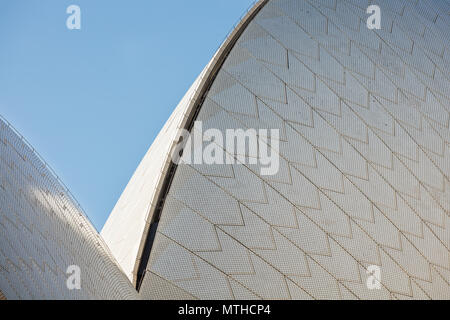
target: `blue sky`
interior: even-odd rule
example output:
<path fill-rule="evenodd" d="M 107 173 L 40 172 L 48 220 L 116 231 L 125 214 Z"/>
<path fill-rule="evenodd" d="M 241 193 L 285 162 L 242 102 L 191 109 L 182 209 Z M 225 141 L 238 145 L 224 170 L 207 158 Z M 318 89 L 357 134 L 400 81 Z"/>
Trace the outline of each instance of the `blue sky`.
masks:
<path fill-rule="evenodd" d="M 193 81 L 208 62 L 231 28 L 254 0 L 175 0 L 167 1 L 145 0 L 72 0 L 9 0 L 0 2 L 0 113 L 18 129 L 53 168 L 82 205 L 96 228 L 100 230 L 131 176 L 161 128 Z M 81 7 L 81 30 L 68 30 L 66 26 L 66 8 L 73 4 Z"/>

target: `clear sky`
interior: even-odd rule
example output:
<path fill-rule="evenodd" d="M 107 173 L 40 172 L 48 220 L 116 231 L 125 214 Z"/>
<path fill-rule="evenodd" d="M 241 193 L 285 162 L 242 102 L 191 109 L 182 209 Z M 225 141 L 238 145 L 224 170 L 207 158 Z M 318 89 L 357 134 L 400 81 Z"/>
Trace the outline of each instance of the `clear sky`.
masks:
<path fill-rule="evenodd" d="M 231 28 L 254 0 L 73 0 L 1 0 L 0 5 L 0 113 L 18 129 L 53 168 L 79 201 L 97 230 L 101 230 L 108 216 L 140 161 L 169 116 L 192 83 L 211 58 Z M 81 8 L 81 30 L 69 30 L 66 26 L 67 17 L 66 8 L 73 3 Z"/>

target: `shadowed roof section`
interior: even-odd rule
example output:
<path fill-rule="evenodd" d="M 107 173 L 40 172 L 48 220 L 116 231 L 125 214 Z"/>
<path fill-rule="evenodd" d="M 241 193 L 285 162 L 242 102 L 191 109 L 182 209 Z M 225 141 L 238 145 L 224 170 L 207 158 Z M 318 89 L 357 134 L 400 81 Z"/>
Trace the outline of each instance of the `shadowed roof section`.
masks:
<path fill-rule="evenodd" d="M 226 58 L 247 26 L 269 0 L 261 0 L 256 2 L 238 24 L 220 47 L 210 62 L 201 73 L 174 111 L 164 126 L 135 172 L 116 205 L 101 232 L 102 236 L 110 248 L 113 254 L 129 279 L 136 285 L 137 275 L 151 225 L 157 211 L 164 202 L 164 196 L 176 167 L 171 161 L 171 154 L 178 141 L 180 129 L 190 129 L 209 89 Z"/>
<path fill-rule="evenodd" d="M 27 141 L 5 120 L 0 115 L 0 283 L 1 295 L 9 300 L 98 299 L 114 300 L 121 299 L 138 299 L 137 292 L 116 262 L 108 247 L 90 222 L 78 203 L 54 172 Z M 80 280 L 81 286 L 78 290 L 70 290 L 67 277 L 71 273 Z"/>

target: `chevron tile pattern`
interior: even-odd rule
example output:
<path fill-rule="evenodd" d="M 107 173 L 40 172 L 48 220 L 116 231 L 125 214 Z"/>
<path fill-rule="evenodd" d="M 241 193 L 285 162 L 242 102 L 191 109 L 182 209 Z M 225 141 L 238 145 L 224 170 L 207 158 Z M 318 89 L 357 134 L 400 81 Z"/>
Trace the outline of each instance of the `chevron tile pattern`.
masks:
<path fill-rule="evenodd" d="M 137 292 L 115 262 L 104 242 L 65 189 L 31 148 L 7 123 L 0 119 L 0 300 L 5 297 L 9 300 L 24 299 L 138 299 Z M 66 283 L 70 274 L 66 274 L 68 267 L 74 265 L 79 266 L 81 274 L 81 290 L 69 290 Z"/>
<path fill-rule="evenodd" d="M 208 93 L 197 119 L 203 122 L 203 129 L 214 128 L 280 128 L 280 171 L 274 176 L 260 176 L 258 166 L 245 164 L 211 166 L 184 164 L 178 166 L 164 206 L 145 277 L 157 278 L 163 285 L 147 286 L 140 293 L 145 298 L 151 298 L 162 287 L 177 293 L 171 296 L 198 299 L 450 299 L 450 29 L 450 2 L 426 0 L 377 0 L 382 12 L 382 30 L 369 30 L 366 26 L 368 0 L 270 0 L 250 23 L 227 58 Z M 366 285 L 368 265 L 378 265 L 381 270 L 381 290 L 369 290 Z M 267 140 L 260 138 L 260 144 L 268 144 Z"/>

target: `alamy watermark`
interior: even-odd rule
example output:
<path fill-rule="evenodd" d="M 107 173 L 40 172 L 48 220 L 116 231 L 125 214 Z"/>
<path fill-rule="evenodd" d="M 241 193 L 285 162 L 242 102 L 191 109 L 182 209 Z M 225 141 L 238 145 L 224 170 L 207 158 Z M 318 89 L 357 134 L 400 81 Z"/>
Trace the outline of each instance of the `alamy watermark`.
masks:
<path fill-rule="evenodd" d="M 367 8 L 366 13 L 368 14 L 372 14 L 368 17 L 367 22 L 367 28 L 371 30 L 376 29 L 381 29 L 381 10 L 379 6 L 377 5 L 371 5 Z"/>
<path fill-rule="evenodd" d="M 77 5 L 71 5 L 66 8 L 66 13 L 70 15 L 66 21 L 66 25 L 69 30 L 81 30 L 81 8 Z M 376 29 L 381 29 L 381 8 L 377 5 L 371 5 L 366 9 L 366 13 L 370 15 L 367 20 L 366 25 L 367 23 L 367 28 L 371 30 Z"/>
<path fill-rule="evenodd" d="M 66 23 L 66 25 L 69 30 L 80 30 L 81 28 L 81 10 L 79 6 L 75 5 L 71 5 L 66 9 L 66 13 L 71 15 L 67 18 Z"/>
<path fill-rule="evenodd" d="M 217 164 L 234 164 L 238 163 L 255 165 L 259 166 L 261 175 L 276 175 L 279 169 L 279 129 L 258 129 L 226 129 L 225 134 L 219 129 L 211 128 L 203 131 L 203 125 L 201 121 L 195 121 L 192 133 L 181 128 L 179 141 L 172 154 L 172 161 L 176 164 L 182 162 L 188 164 L 206 164 L 210 165 Z"/>
<path fill-rule="evenodd" d="M 366 285 L 369 290 L 376 290 L 374 289 L 380 290 L 381 288 L 381 268 L 375 265 L 371 265 L 367 267 L 366 272 L 369 275 L 366 282 Z"/>
<path fill-rule="evenodd" d="M 69 290 L 81 290 L 81 268 L 76 265 L 72 265 L 67 268 L 66 275 L 67 273 L 68 277 L 66 281 L 66 285 Z"/>

